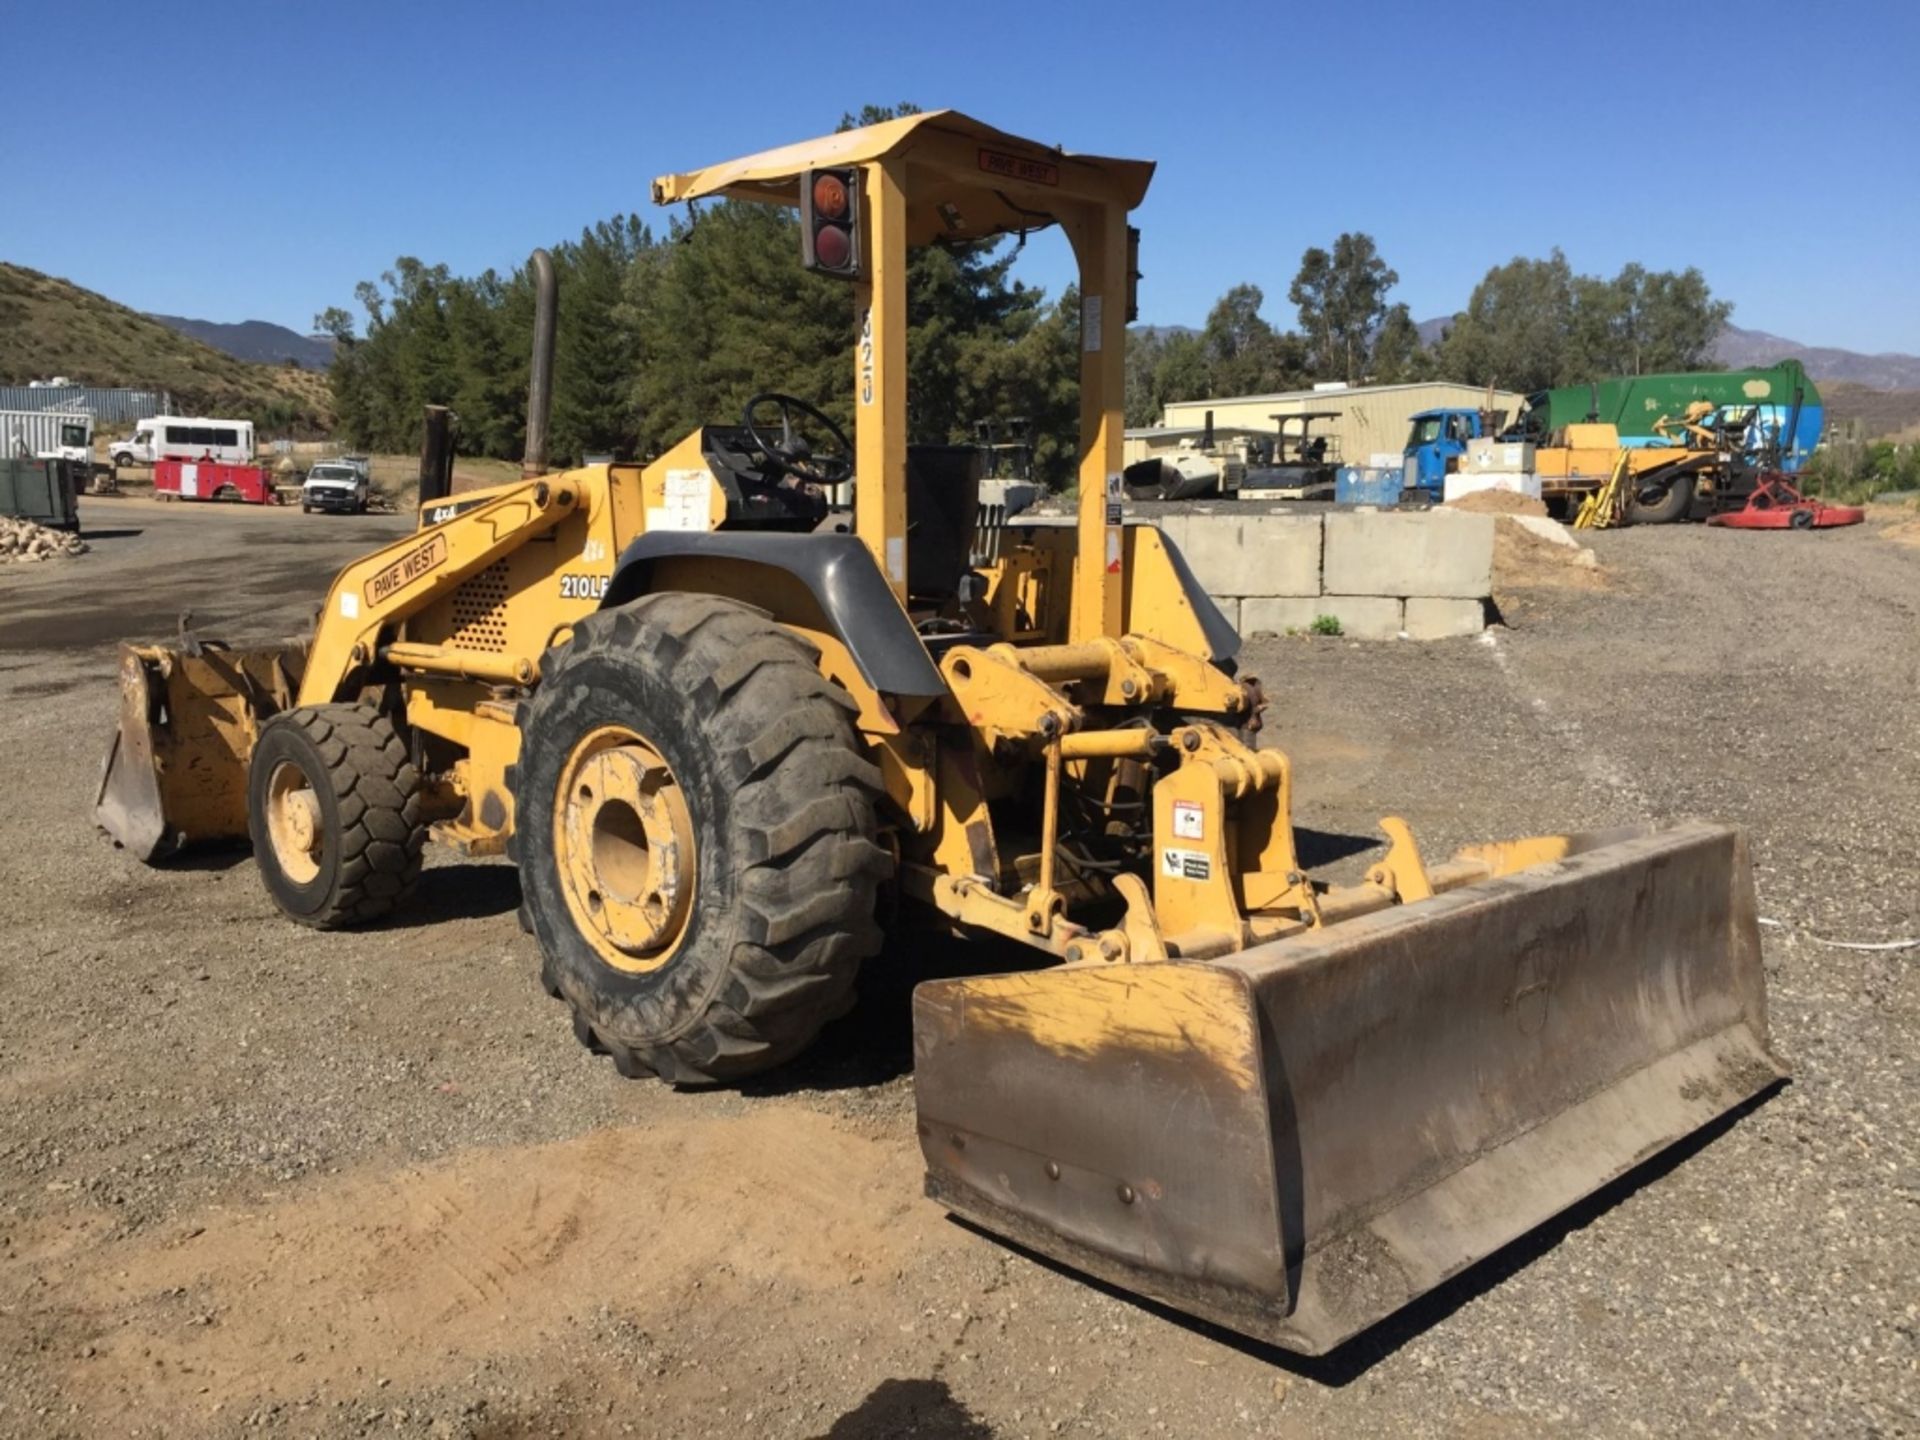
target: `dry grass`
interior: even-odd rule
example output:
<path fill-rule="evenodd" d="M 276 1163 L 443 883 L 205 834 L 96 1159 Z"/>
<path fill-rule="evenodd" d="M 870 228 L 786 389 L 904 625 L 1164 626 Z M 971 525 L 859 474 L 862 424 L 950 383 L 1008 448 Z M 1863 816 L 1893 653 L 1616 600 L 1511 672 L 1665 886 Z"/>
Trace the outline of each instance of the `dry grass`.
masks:
<path fill-rule="evenodd" d="M 1851 382 L 1822 382 L 1821 393 L 1826 409 L 1826 425 L 1830 434 L 1840 422 L 1857 422 L 1862 440 L 1920 438 L 1920 390 L 1879 390 Z"/>
<path fill-rule="evenodd" d="M 398 454 L 378 454 L 370 456 L 371 483 L 375 491 L 386 497 L 400 510 L 414 507 L 418 493 L 419 461 L 418 456 Z M 456 457 L 454 469 L 456 488 L 477 488 L 503 484 L 520 478 L 519 462 L 476 457 Z"/>
<path fill-rule="evenodd" d="M 63 280 L 0 261 L 0 378 L 11 384 L 60 374 L 93 386 L 125 386 L 169 391 L 181 412 L 243 416 L 254 419 L 265 433 L 324 434 L 332 424 L 332 396 L 325 375 L 284 366 L 257 364 L 236 359 L 100 295 Z"/>

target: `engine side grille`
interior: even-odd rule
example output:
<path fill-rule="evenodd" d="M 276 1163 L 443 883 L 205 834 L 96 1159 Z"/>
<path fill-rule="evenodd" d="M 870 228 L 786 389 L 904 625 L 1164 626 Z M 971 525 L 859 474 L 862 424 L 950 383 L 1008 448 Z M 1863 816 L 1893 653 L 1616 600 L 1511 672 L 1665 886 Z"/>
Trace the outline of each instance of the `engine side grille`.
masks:
<path fill-rule="evenodd" d="M 509 585 L 507 562 L 503 559 L 469 577 L 452 594 L 452 607 L 455 629 L 449 643 L 454 647 L 502 654 L 507 647 L 506 606 Z"/>

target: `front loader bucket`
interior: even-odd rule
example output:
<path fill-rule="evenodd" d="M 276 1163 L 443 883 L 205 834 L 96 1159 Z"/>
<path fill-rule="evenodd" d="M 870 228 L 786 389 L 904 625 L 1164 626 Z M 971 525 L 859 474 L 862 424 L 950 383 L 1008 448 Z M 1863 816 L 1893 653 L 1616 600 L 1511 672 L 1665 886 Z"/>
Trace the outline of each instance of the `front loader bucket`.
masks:
<path fill-rule="evenodd" d="M 120 654 L 121 714 L 103 768 L 94 811 L 95 822 L 140 860 L 152 863 L 188 845 L 247 836 L 247 769 L 259 726 L 294 701 L 306 654 L 304 642 L 243 651 L 191 640 L 181 648 L 122 646 Z"/>
<path fill-rule="evenodd" d="M 1742 836 L 1719 826 L 1692 824 L 1622 837 L 1552 862 L 1210 961 L 1095 965 L 923 984 L 915 994 L 916 1088 L 928 1194 L 958 1214 L 1088 1273 L 1287 1349 L 1322 1354 L 1778 1080 L 1785 1072 L 1770 1052 L 1750 865 Z"/>

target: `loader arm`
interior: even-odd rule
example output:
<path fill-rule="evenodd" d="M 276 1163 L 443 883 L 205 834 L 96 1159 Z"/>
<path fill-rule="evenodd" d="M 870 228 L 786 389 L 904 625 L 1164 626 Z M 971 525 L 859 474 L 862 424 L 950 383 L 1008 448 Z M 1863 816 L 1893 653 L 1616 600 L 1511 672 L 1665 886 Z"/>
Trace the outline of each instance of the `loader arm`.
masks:
<path fill-rule="evenodd" d="M 542 479 L 517 485 L 475 507 L 377 550 L 339 572 L 320 612 L 296 703 L 319 705 L 343 698 L 351 676 L 382 657 L 419 671 L 526 685 L 535 678 L 535 660 L 470 652 L 443 645 L 392 643 L 392 630 L 504 554 L 552 528 L 573 513 L 581 498 L 572 483 Z"/>
<path fill-rule="evenodd" d="M 262 726 L 281 710 L 354 698 L 355 678 L 377 662 L 409 671 L 520 685 L 530 684 L 537 674 L 538 656 L 475 652 L 445 645 L 396 641 L 392 632 L 468 577 L 577 512 L 581 498 L 577 485 L 562 478 L 521 483 L 486 497 L 463 512 L 374 551 L 338 574 L 317 617 L 312 640 L 241 651 L 190 637 L 180 646 L 122 646 L 121 717 L 96 789 L 95 821 L 143 862 L 159 860 L 191 844 L 243 839 L 248 833 L 247 780 L 250 760 Z"/>

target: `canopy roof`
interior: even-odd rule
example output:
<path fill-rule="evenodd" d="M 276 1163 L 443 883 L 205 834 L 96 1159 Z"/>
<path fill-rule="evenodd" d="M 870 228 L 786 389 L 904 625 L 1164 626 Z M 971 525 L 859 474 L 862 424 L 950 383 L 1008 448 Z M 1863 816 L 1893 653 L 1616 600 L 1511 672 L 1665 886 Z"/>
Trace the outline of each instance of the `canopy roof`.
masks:
<path fill-rule="evenodd" d="M 907 161 L 905 184 L 909 241 L 920 245 L 944 238 L 961 241 L 1042 228 L 1060 218 L 1048 201 L 1101 202 L 1132 210 L 1142 200 L 1155 168 L 1152 162 L 1075 154 L 1005 133 L 959 112 L 946 110 L 918 114 L 797 143 L 654 181 L 655 203 L 666 204 L 715 196 L 797 206 L 799 175 L 814 168 L 854 166 L 899 157 Z"/>

